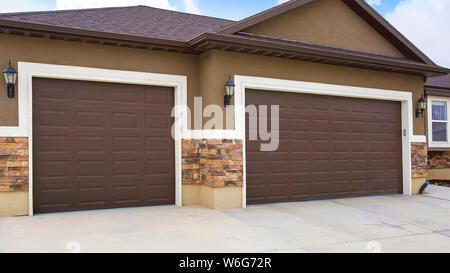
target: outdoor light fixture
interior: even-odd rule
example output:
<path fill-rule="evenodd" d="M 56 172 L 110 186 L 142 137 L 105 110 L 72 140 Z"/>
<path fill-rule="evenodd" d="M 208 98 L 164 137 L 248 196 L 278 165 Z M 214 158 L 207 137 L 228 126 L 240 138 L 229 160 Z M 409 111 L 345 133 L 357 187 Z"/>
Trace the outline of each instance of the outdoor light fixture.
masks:
<path fill-rule="evenodd" d="M 8 98 L 14 98 L 15 94 L 14 94 L 17 77 L 17 72 L 11 65 L 11 61 L 9 61 L 9 65 L 3 72 L 6 81 L 7 87 L 7 94 Z"/>
<path fill-rule="evenodd" d="M 225 91 L 224 102 L 224 106 L 226 107 L 230 105 L 231 105 L 231 100 L 234 95 L 235 88 L 235 84 L 234 83 L 231 79 L 231 75 L 230 75 L 228 80 L 225 85 Z"/>
<path fill-rule="evenodd" d="M 427 101 L 423 96 L 417 103 L 416 114 L 416 118 L 420 118 L 419 117 L 421 114 L 423 118 L 424 117 L 424 113 L 427 108 Z"/>

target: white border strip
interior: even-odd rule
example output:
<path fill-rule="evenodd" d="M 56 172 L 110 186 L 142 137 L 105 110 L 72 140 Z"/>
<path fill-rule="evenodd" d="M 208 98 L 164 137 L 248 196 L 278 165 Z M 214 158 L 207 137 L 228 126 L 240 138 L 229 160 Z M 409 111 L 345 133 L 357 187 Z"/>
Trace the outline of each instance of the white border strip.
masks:
<path fill-rule="evenodd" d="M 175 91 L 175 106 L 183 106 L 187 105 L 187 77 L 185 76 L 137 72 L 81 67 L 56 65 L 33 63 L 19 62 L 18 66 L 19 74 L 18 82 L 19 82 L 19 127 L 0 127 L 0 135 L 14 137 L 29 137 L 29 215 L 33 216 L 33 166 L 32 162 L 33 156 L 33 130 L 32 126 L 33 114 L 33 94 L 32 81 L 33 77 L 60 79 L 103 82 L 146 85 L 151 85 L 173 87 Z M 181 155 L 181 139 L 187 136 L 186 126 L 177 126 L 175 133 L 175 162 L 176 206 L 182 206 L 182 178 Z M 181 117 L 183 125 L 187 124 L 186 107 L 175 107 L 177 117 Z"/>
<path fill-rule="evenodd" d="M 233 130 L 189 130 L 188 133 L 187 137 L 191 139 L 229 139 L 231 140 L 238 139 L 238 136 L 237 131 Z"/>
<path fill-rule="evenodd" d="M 412 195 L 411 164 L 411 144 L 413 124 L 412 109 L 412 93 L 399 91 L 357 87 L 349 86 L 325 84 L 309 82 L 295 81 L 267 78 L 243 76 L 238 75 L 234 77 L 236 86 L 235 95 L 236 112 L 235 121 L 236 134 L 239 139 L 245 140 L 245 90 L 251 88 L 261 90 L 284 92 L 302 93 L 335 96 L 362 98 L 380 100 L 398 101 L 401 102 L 402 112 L 402 129 L 404 133 L 402 133 L 403 169 L 403 191 L 405 195 Z M 246 164 L 245 141 L 243 141 L 244 147 L 244 181 L 242 201 L 244 209 L 247 205 L 246 200 Z"/>
<path fill-rule="evenodd" d="M 427 137 L 425 136 L 417 135 L 413 135 L 411 141 L 411 142 L 416 143 L 426 143 L 427 141 Z"/>

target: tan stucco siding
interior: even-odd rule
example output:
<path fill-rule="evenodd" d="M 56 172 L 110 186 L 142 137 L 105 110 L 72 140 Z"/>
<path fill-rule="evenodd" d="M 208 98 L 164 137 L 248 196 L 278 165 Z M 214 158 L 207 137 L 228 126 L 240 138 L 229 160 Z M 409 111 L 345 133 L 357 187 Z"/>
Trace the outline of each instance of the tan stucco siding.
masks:
<path fill-rule="evenodd" d="M 254 76 L 334 84 L 404 91 L 413 92 L 415 102 L 419 99 L 423 91 L 423 77 L 410 75 L 315 63 L 215 50 L 206 53 L 198 56 L 193 55 L 134 49 L 33 38 L 9 35 L 0 35 L 0 62 L 6 67 L 9 57 L 13 61 L 13 65 L 17 67 L 17 61 L 65 65 L 93 67 L 99 68 L 182 75 L 186 75 L 188 79 L 188 106 L 192 109 L 194 96 L 203 96 L 203 105 L 214 104 L 223 106 L 224 84 L 229 75 L 235 75 Z M 1 80 L 0 87 L 0 126 L 18 126 L 18 114 L 17 97 L 12 100 L 7 98 L 4 80 Z M 415 119 L 414 126 L 414 133 L 424 135 L 424 125 L 422 119 Z"/>
<path fill-rule="evenodd" d="M 200 56 L 201 71 L 200 84 L 200 88 L 204 105 L 213 104 L 223 105 L 224 84 L 229 74 L 233 75 L 252 76 L 282 79 L 342 85 L 412 92 L 413 94 L 413 102 L 419 100 L 423 93 L 423 78 L 419 76 L 363 69 L 298 61 L 276 58 L 229 52 L 225 51 L 214 50 Z M 414 118 L 414 134 L 419 135 L 424 135 L 424 122 L 422 118 L 418 119 Z"/>
<path fill-rule="evenodd" d="M 2 68 L 6 67 L 10 58 L 14 66 L 17 70 L 17 62 L 31 62 L 51 64 L 101 68 L 108 69 L 170 74 L 181 75 L 186 75 L 188 78 L 188 96 L 193 97 L 198 89 L 198 71 L 197 56 L 193 55 L 136 49 L 72 42 L 8 35 L 0 35 L 0 62 Z M 18 109 L 17 96 L 13 99 L 8 99 L 6 95 L 5 82 L 2 78 L 0 82 L 0 126 L 18 126 Z M 192 102 L 192 99 L 187 102 Z"/>
<path fill-rule="evenodd" d="M 345 4 L 342 0 L 317 0 L 289 12 L 280 15 L 249 28 L 243 31 L 249 33 L 292 40 L 348 49 L 381 54 L 390 56 L 401 57 L 405 56 L 399 50 L 392 45 L 365 21 Z"/>

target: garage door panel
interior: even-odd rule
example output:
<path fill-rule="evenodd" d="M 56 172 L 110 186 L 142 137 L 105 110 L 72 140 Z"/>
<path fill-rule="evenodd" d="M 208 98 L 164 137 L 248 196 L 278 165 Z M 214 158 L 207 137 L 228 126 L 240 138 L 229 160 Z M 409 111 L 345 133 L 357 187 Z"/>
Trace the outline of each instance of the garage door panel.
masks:
<path fill-rule="evenodd" d="M 260 152 L 261 141 L 246 141 L 247 174 L 247 203 L 252 204 L 278 202 L 311 200 L 384 194 L 402 193 L 402 163 L 401 112 L 400 102 L 396 102 L 350 98 L 254 90 L 246 90 L 246 104 L 259 105 L 259 104 L 280 105 L 280 143 L 279 150 L 272 152 Z"/>
<path fill-rule="evenodd" d="M 64 177 L 52 177 L 48 178 L 42 178 L 43 183 L 45 183 L 45 185 L 39 187 L 39 191 L 43 192 L 43 196 L 45 195 L 52 194 L 52 192 L 61 191 L 66 191 L 70 190 L 71 187 L 70 180 Z"/>
<path fill-rule="evenodd" d="M 290 195 L 295 198 L 304 198 L 309 196 L 310 192 L 310 187 L 309 183 L 296 183 L 294 182 L 290 184 Z"/>
<path fill-rule="evenodd" d="M 286 162 L 286 168 L 292 173 L 294 174 L 306 172 L 310 171 L 311 165 L 309 160 L 300 160 L 292 159 Z"/>
<path fill-rule="evenodd" d="M 106 168 L 104 162 L 104 160 L 84 160 L 82 161 L 78 161 L 75 166 L 71 166 L 72 169 L 73 167 L 77 177 L 82 178 L 80 177 L 105 176 L 106 172 Z"/>
<path fill-rule="evenodd" d="M 144 92 L 144 100 L 145 104 L 156 105 L 160 105 L 160 104 L 164 105 L 171 104 L 172 102 L 172 97 L 170 93 L 174 90 L 171 88 L 165 87 L 161 87 L 156 90 L 155 90 L 150 94 L 146 92 Z"/>
<path fill-rule="evenodd" d="M 160 197 L 163 196 L 168 196 L 171 194 L 171 190 L 169 186 L 167 185 L 146 185 L 146 200 L 151 202 L 155 200 L 159 201 L 166 202 L 170 205 L 170 200 Z"/>
<path fill-rule="evenodd" d="M 48 152 L 66 152 L 68 151 L 69 143 L 69 136 L 67 135 L 44 135 L 37 138 L 36 142 Z"/>
<path fill-rule="evenodd" d="M 289 159 L 294 160 L 305 160 L 309 159 L 309 151 L 301 152 L 293 151 L 289 153 Z"/>
<path fill-rule="evenodd" d="M 170 163 L 167 159 L 167 161 L 160 159 L 156 159 L 154 160 L 148 160 L 146 166 L 146 174 L 149 175 L 156 175 L 167 174 L 169 173 L 171 169 Z"/>
<path fill-rule="evenodd" d="M 174 143 L 170 136 L 172 120 L 170 116 L 173 105 L 173 88 L 119 84 L 47 79 L 33 79 L 34 94 L 33 101 L 35 111 L 33 123 L 34 141 L 34 207 L 36 213 L 141 206 L 174 204 L 175 199 L 174 164 Z"/>
<path fill-rule="evenodd" d="M 68 188 L 46 188 L 40 190 L 40 196 L 39 198 L 42 203 L 42 209 L 48 210 L 49 211 L 53 211 L 56 209 L 62 208 L 64 209 L 70 207 L 71 203 L 68 201 L 72 199 L 71 193 L 72 194 L 71 190 Z"/>
<path fill-rule="evenodd" d="M 271 185 L 277 185 L 282 184 L 284 185 L 290 183 L 292 178 L 290 174 L 280 172 L 278 173 L 272 173 L 265 179 L 269 179 L 267 180 L 272 181 L 270 184 Z"/>
<path fill-rule="evenodd" d="M 104 206 L 108 203 L 105 201 L 98 201 L 101 200 L 106 200 L 108 195 L 107 188 L 105 187 L 101 187 L 95 186 L 97 187 L 77 187 L 76 190 L 77 191 L 76 200 L 77 205 L 82 207 L 85 206 Z"/>
<path fill-rule="evenodd" d="M 103 136 L 92 135 L 92 136 L 87 135 L 83 135 L 83 136 L 78 135 L 77 137 L 76 135 L 76 145 L 79 152 L 80 153 L 94 153 L 92 152 L 104 153 L 104 152 L 106 148 L 106 138 Z M 46 150 L 45 146 L 43 149 Z"/>
<path fill-rule="evenodd" d="M 146 145 L 145 147 L 147 152 L 161 152 L 165 154 L 167 154 L 165 152 L 170 149 L 171 141 L 166 137 L 162 138 L 150 137 L 146 137 Z"/>
<path fill-rule="evenodd" d="M 77 127 L 84 128 L 100 128 L 104 129 L 107 121 L 107 117 L 105 113 L 104 112 L 86 111 L 78 111 L 76 114 L 74 123 L 75 123 Z"/>
<path fill-rule="evenodd" d="M 247 162 L 247 176 L 248 176 L 255 173 L 257 174 L 265 171 L 265 165 L 264 161 L 259 162 L 257 161 Z"/>
<path fill-rule="evenodd" d="M 74 167 L 78 165 L 79 164 L 85 164 L 84 162 L 99 162 L 109 161 L 110 159 L 110 155 L 104 151 L 100 152 L 77 152 L 76 154 L 77 158 L 76 162 L 71 163 Z M 69 161 L 73 161 L 73 154 L 74 153 L 70 152 L 66 154 L 69 158 Z M 45 160 L 46 156 L 44 154 L 41 158 Z"/>
<path fill-rule="evenodd" d="M 41 117 L 40 118 L 41 127 L 45 128 L 47 127 L 51 127 L 68 128 L 67 124 L 70 122 L 71 117 L 71 113 L 65 109 L 61 109 L 61 107 L 54 107 L 44 110 L 39 109 L 37 114 Z"/>
<path fill-rule="evenodd" d="M 142 143 L 141 145 L 142 142 L 139 136 L 117 136 L 112 139 L 113 149 L 116 152 L 137 152 L 141 149 Z"/>
<path fill-rule="evenodd" d="M 149 114 L 145 116 L 145 128 L 152 129 L 166 129 L 170 128 L 171 124 L 170 122 L 171 118 L 170 116 L 166 115 L 159 115 L 153 114 Z"/>
<path fill-rule="evenodd" d="M 134 113 L 116 112 L 117 113 L 112 113 L 112 124 L 114 129 L 136 129 L 138 125 L 138 115 Z"/>

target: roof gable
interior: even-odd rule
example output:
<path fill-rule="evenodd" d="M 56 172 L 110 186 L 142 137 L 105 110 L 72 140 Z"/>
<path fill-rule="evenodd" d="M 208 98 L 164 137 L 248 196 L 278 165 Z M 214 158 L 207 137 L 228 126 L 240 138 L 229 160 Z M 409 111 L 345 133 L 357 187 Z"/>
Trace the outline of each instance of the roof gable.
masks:
<path fill-rule="evenodd" d="M 338 2 L 343 2 L 370 26 L 382 38 L 377 40 L 379 50 L 373 53 L 399 57 L 403 56 L 410 59 L 431 65 L 436 65 L 429 58 L 392 26 L 380 15 L 374 10 L 363 0 L 325 0 L 329 3 Z M 229 25 L 217 32 L 223 34 L 235 34 L 241 32 L 245 32 L 258 30 L 258 24 L 262 25 L 286 14 L 309 5 L 310 6 L 315 2 L 325 1 L 323 0 L 292 0 L 268 10 Z M 338 44 L 329 43 L 324 45 L 342 47 Z M 344 48 L 356 50 L 361 50 L 361 48 L 344 47 Z M 261 31 L 264 27 L 259 27 L 259 33 L 264 33 Z M 317 41 L 306 41 L 302 40 L 300 41 L 313 43 Z M 328 33 L 329 37 L 333 37 L 333 33 Z M 289 39 L 287 36 L 281 37 L 274 37 Z M 292 29 L 292 25 L 287 27 Z M 309 22 L 311 25 L 315 22 Z M 361 37 L 355 37 L 361 40 Z M 369 50 L 365 52 L 374 52 Z"/>
<path fill-rule="evenodd" d="M 248 28 L 239 33 L 250 33 L 269 37 L 273 37 L 319 45 L 364 52 L 396 57 L 406 58 L 401 52 L 381 35 L 364 20 L 344 3 L 339 0 L 317 0 L 300 7 L 274 17 Z"/>

